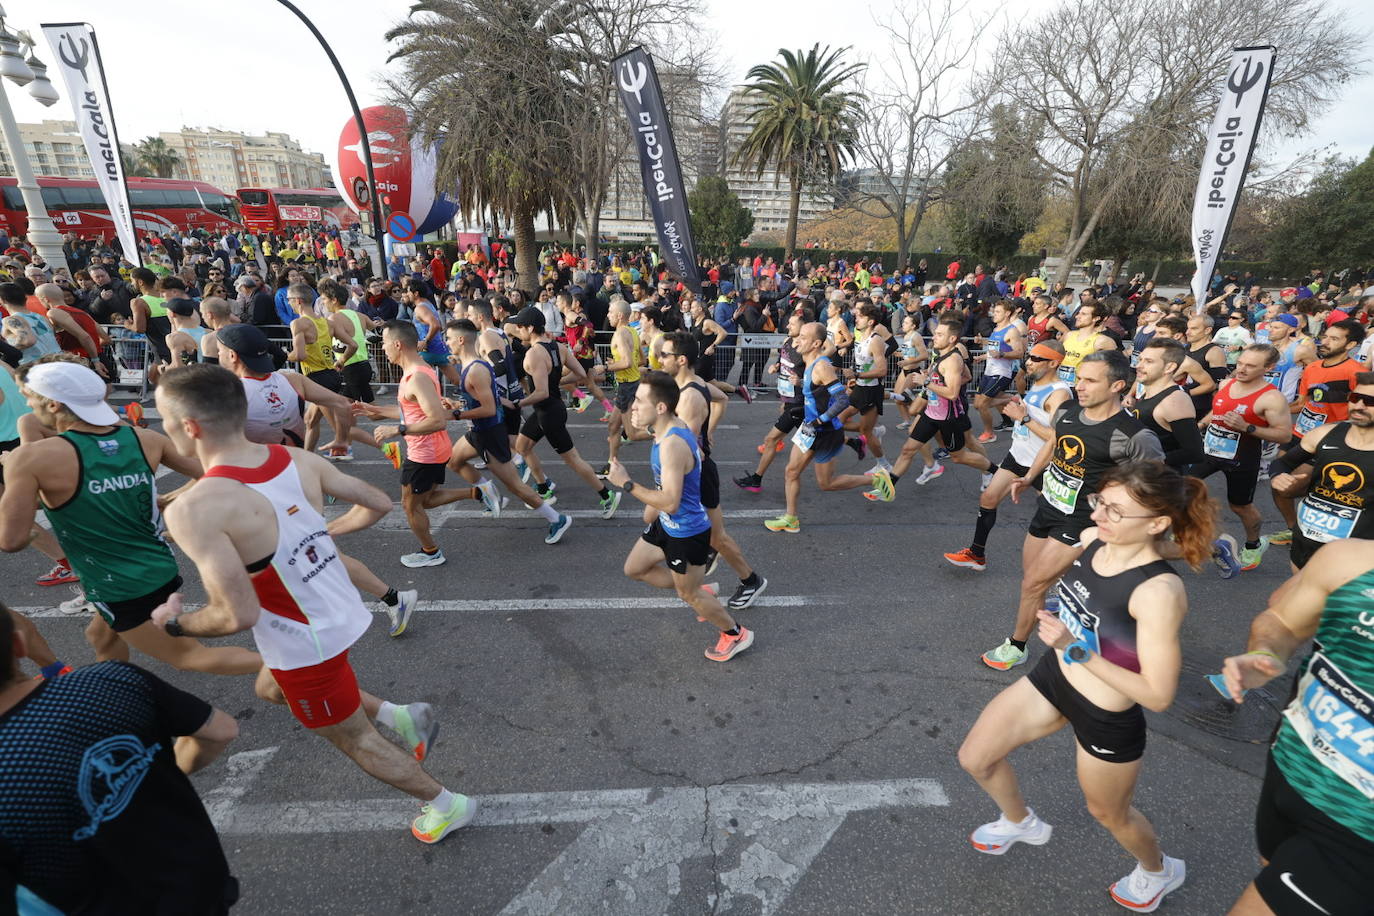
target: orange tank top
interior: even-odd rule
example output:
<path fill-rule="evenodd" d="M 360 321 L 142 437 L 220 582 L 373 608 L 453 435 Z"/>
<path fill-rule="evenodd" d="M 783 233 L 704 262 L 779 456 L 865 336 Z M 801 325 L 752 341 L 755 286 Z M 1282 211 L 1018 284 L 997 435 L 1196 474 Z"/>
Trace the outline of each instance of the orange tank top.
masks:
<path fill-rule="evenodd" d="M 406 459 L 414 463 L 425 464 L 439 464 L 447 462 L 452 453 L 452 443 L 445 428 L 434 432 L 421 435 L 406 435 Z M 410 425 L 423 422 L 426 417 L 418 402 L 404 397 L 398 398 L 403 423 Z M 428 365 L 419 365 L 405 372 L 400 380 L 403 385 L 418 372 L 426 376 L 437 392 L 443 394 L 436 372 Z"/>
<path fill-rule="evenodd" d="M 1306 400 L 1303 407 L 1294 420 L 1294 433 L 1300 437 L 1312 429 L 1324 424 L 1346 420 L 1348 416 L 1348 405 L 1347 400 L 1350 389 L 1354 387 L 1356 374 L 1365 370 L 1364 366 L 1353 359 L 1347 358 L 1333 366 L 1325 366 L 1319 359 L 1308 365 L 1302 373 L 1298 394 Z"/>

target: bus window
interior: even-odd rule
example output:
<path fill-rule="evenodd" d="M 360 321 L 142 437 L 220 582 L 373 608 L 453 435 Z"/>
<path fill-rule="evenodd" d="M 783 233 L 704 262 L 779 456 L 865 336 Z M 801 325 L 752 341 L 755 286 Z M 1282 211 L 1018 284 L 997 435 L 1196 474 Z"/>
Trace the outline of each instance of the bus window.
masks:
<path fill-rule="evenodd" d="M 269 203 L 269 195 L 266 191 L 260 190 L 244 190 L 239 192 L 239 197 L 242 203 L 250 205 L 265 205 Z"/>
<path fill-rule="evenodd" d="M 27 212 L 20 190 L 17 186 L 7 186 L 3 188 L 4 208 L 10 210 Z"/>
<path fill-rule="evenodd" d="M 42 187 L 41 190 L 45 207 L 50 210 L 60 209 L 68 205 L 64 196 L 62 188 L 56 187 Z"/>

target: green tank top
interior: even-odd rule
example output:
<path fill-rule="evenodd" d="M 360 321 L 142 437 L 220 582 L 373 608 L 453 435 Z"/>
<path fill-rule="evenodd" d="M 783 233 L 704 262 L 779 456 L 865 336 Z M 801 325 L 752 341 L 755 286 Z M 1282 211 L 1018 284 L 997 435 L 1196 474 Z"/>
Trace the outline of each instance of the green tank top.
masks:
<path fill-rule="evenodd" d="M 1300 670 L 1296 694 L 1284 713 L 1273 748 L 1274 759 L 1288 782 L 1311 804 L 1368 841 L 1374 841 L 1374 568 L 1342 585 L 1328 597 L 1315 638 L 1313 651 Z"/>
<path fill-rule="evenodd" d="M 80 469 L 74 495 L 62 505 L 43 509 L 90 601 L 123 601 L 148 595 L 171 581 L 179 574 L 176 562 L 163 536 L 164 524 L 156 502 L 155 477 L 132 426 L 118 426 L 108 433 L 65 432 L 61 434 L 77 451 Z"/>
<path fill-rule="evenodd" d="M 165 304 L 166 299 L 150 295 L 144 295 L 140 296 L 147 305 L 149 310 L 149 317 L 154 318 L 166 317 L 168 313 Z"/>
<path fill-rule="evenodd" d="M 338 314 L 346 316 L 352 324 L 353 329 L 352 338 L 357 347 L 354 353 L 346 362 L 346 366 L 366 361 L 368 357 L 364 330 L 358 313 L 354 309 L 339 309 Z M 333 346 L 335 353 L 340 354 L 346 351 L 346 346 L 343 342 L 336 339 Z"/>

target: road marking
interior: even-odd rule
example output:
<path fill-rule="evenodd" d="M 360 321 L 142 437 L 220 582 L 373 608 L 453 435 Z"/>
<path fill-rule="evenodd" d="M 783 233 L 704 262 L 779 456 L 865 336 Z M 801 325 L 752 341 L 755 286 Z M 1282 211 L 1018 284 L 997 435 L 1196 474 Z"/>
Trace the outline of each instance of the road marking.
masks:
<path fill-rule="evenodd" d="M 504 510 L 500 519 L 493 519 L 479 509 L 458 509 L 446 507 L 430 511 L 429 516 L 431 528 L 442 528 L 451 520 L 480 520 L 487 524 L 498 525 L 510 522 L 538 522 L 538 527 L 546 527 L 547 523 L 532 510 L 520 504 L 519 510 L 509 505 Z M 399 505 L 393 502 L 393 509 L 379 521 L 370 526 L 370 530 L 409 530 L 409 524 Z M 785 510 L 781 507 L 772 508 L 723 510 L 723 518 L 728 519 L 756 519 L 777 517 Z M 557 511 L 577 519 L 602 519 L 600 509 L 564 509 L 560 503 L 555 505 Z M 338 517 L 349 509 L 346 505 L 327 506 L 324 516 L 328 521 Z M 625 513 L 623 503 L 620 520 L 633 517 L 634 523 L 639 524 L 639 513 Z M 569 533 L 575 537 L 582 529 Z"/>
<path fill-rule="evenodd" d="M 417 603 L 416 613 L 452 613 L 554 611 L 686 609 L 686 604 L 675 596 L 665 592 L 637 597 L 494 599 L 486 600 L 423 600 Z M 750 607 L 794 607 L 832 605 L 839 601 L 839 595 L 765 595 L 757 597 Z M 30 606 L 13 608 L 28 617 L 86 620 L 90 613 L 65 614 L 55 607 Z M 376 614 L 384 613 L 376 602 L 369 602 L 369 608 Z M 189 603 L 184 606 L 188 612 L 201 606 Z"/>
<path fill-rule="evenodd" d="M 587 825 L 500 913 L 534 916 L 572 912 L 660 913 L 669 911 L 682 893 L 682 863 L 693 860 L 738 858 L 738 866 L 718 875 L 716 889 L 705 900 L 685 901 L 691 910 L 728 909 L 747 900 L 762 914 L 775 914 L 850 813 L 890 808 L 946 807 L 950 800 L 938 780 L 916 778 L 881 782 L 737 785 L 504 794 L 476 797 L 480 808 L 470 828 L 583 824 Z M 222 836 L 317 834 L 393 831 L 401 834 L 418 809 L 415 801 L 399 796 L 346 801 L 242 803 L 243 796 L 278 748 L 233 754 L 225 783 L 205 796 L 216 828 Z"/>

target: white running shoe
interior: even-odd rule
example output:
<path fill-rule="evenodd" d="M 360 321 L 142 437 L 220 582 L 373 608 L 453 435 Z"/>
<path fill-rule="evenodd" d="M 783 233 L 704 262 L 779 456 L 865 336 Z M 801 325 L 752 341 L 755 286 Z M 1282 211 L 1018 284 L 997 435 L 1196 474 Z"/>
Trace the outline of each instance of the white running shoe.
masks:
<path fill-rule="evenodd" d="M 991 855 L 1002 855 L 1018 842 L 1022 842 L 1032 845 L 1044 845 L 1051 838 L 1052 826 L 1038 818 L 1029 808 L 1027 819 L 1019 823 L 1010 821 L 1003 814 L 995 821 L 980 826 L 970 836 L 970 841 L 976 850 Z"/>
<path fill-rule="evenodd" d="M 419 551 L 401 556 L 400 561 L 403 565 L 409 568 L 418 568 L 440 566 L 447 562 L 442 549 L 433 554 L 428 554 L 423 551 Z"/>
<path fill-rule="evenodd" d="M 886 432 L 886 427 L 880 424 L 875 426 L 872 433 L 872 437 L 878 440 L 882 440 Z"/>
<path fill-rule="evenodd" d="M 1113 900 L 1131 911 L 1144 913 L 1156 911 L 1166 894 L 1182 885 L 1187 874 L 1184 860 L 1163 856 L 1163 873 L 1150 873 L 1138 864 L 1130 874 L 1111 885 L 1109 891 Z"/>
<path fill-rule="evenodd" d="M 389 619 L 389 625 L 388 632 L 391 637 L 397 637 L 405 632 L 410 618 L 418 602 L 418 591 L 413 589 L 397 592 L 398 602 L 394 608 L 383 604 L 383 608 Z"/>
<path fill-rule="evenodd" d="M 62 602 L 58 606 L 59 611 L 65 615 L 74 615 L 84 613 L 94 613 L 95 608 L 86 598 L 84 591 L 78 586 L 73 586 L 74 597 Z"/>
<path fill-rule="evenodd" d="M 492 518 L 500 518 L 503 502 L 492 481 L 487 480 L 476 484 L 477 488 L 481 494 L 482 501 Z"/>
<path fill-rule="evenodd" d="M 923 485 L 943 475 L 945 469 L 943 465 L 938 463 L 924 468 L 916 480 L 917 484 Z"/>

